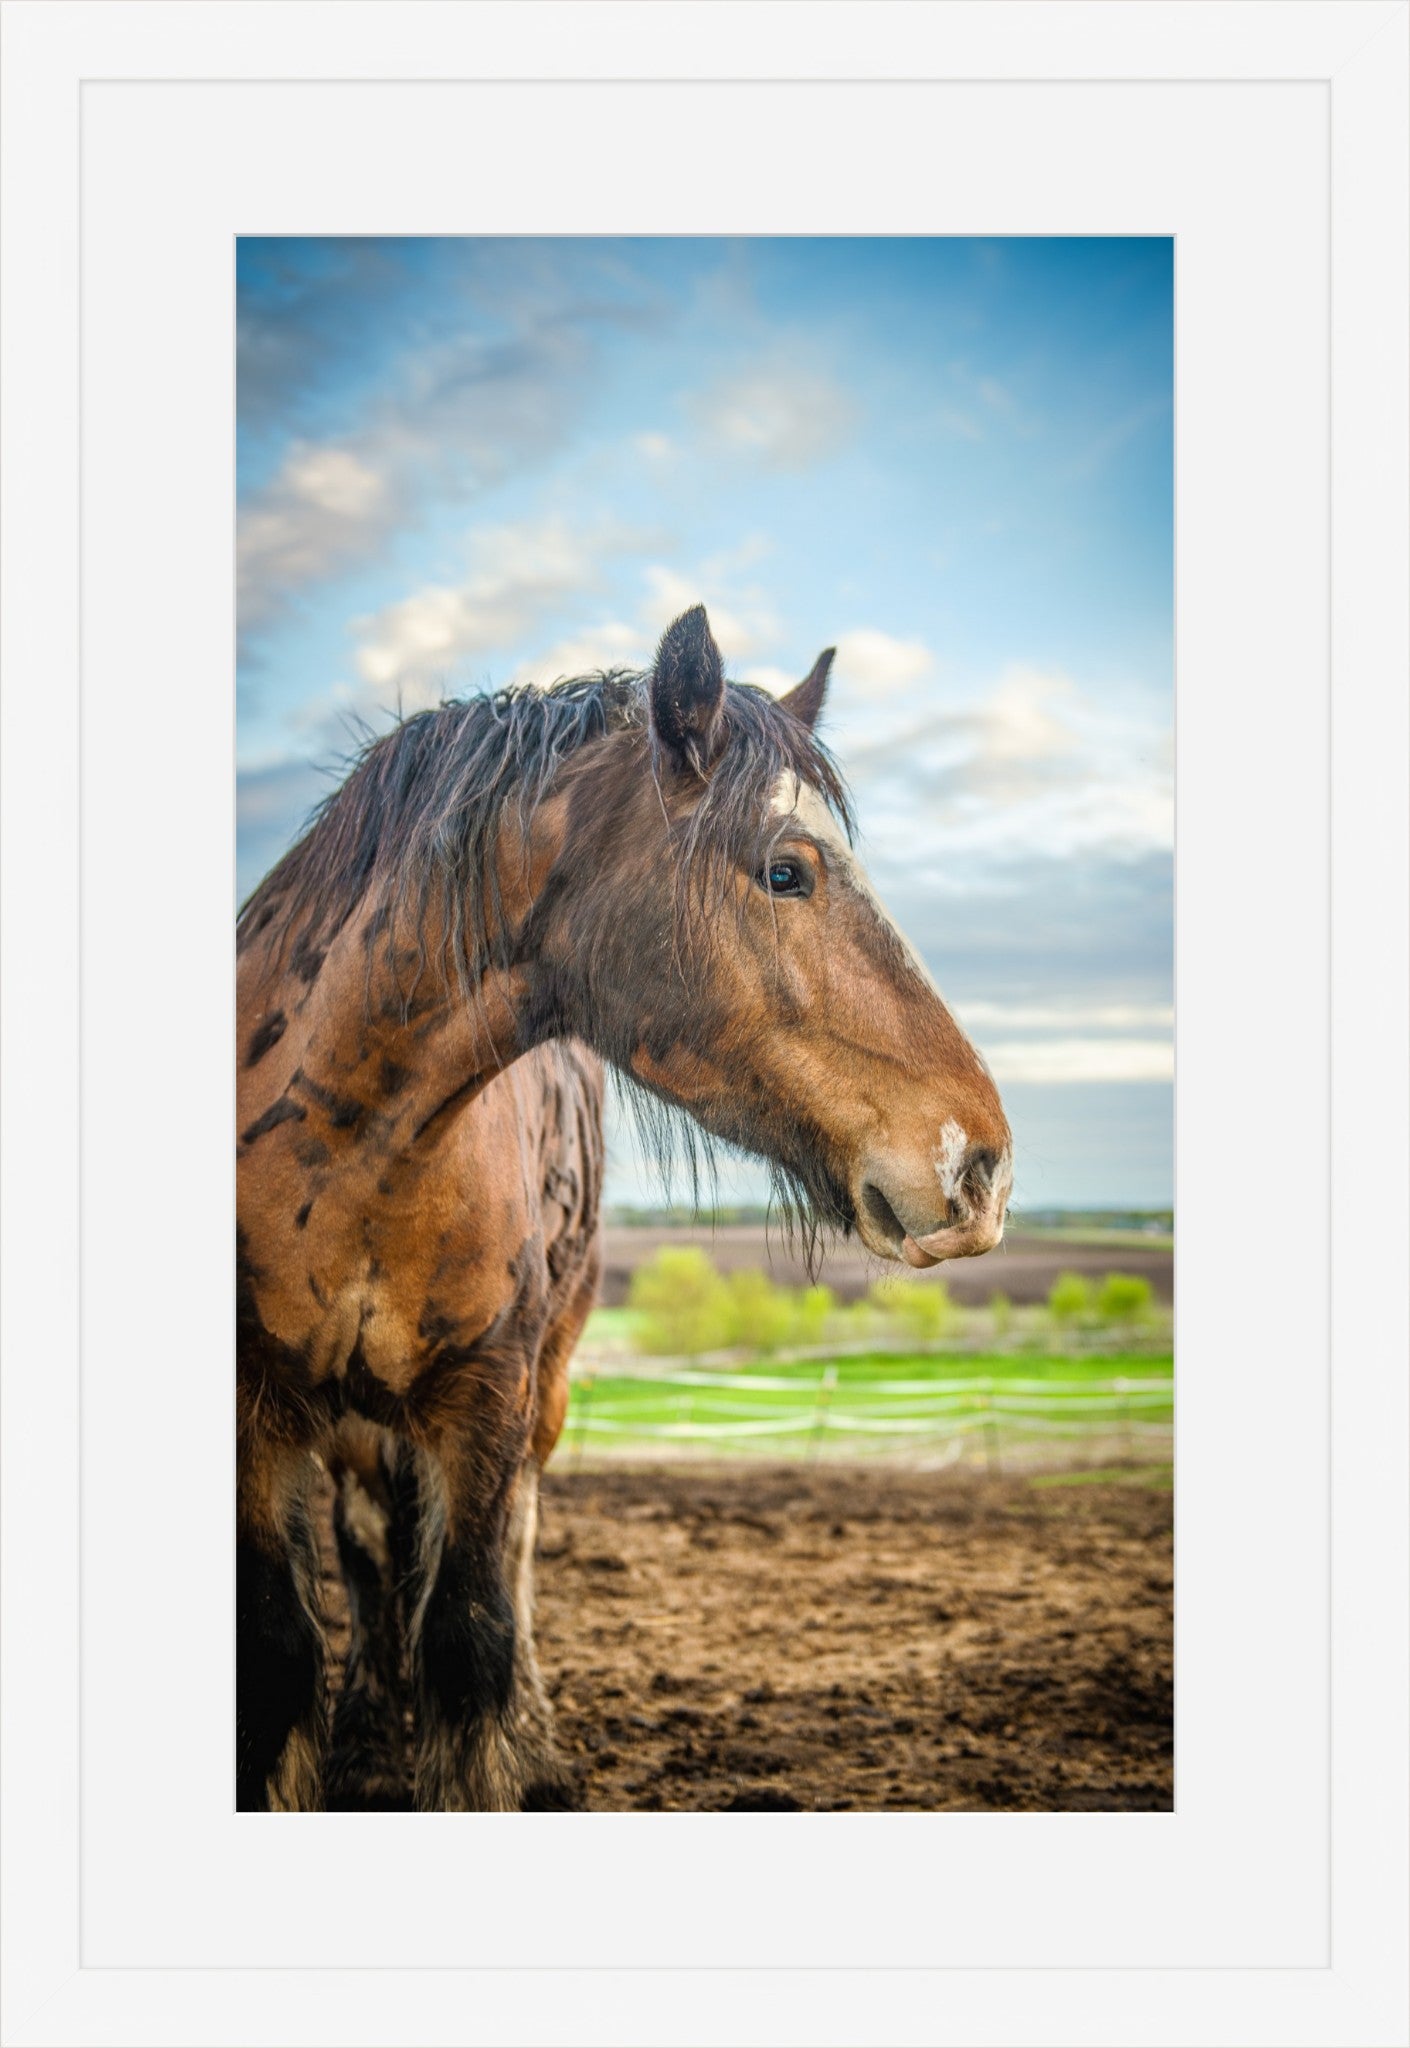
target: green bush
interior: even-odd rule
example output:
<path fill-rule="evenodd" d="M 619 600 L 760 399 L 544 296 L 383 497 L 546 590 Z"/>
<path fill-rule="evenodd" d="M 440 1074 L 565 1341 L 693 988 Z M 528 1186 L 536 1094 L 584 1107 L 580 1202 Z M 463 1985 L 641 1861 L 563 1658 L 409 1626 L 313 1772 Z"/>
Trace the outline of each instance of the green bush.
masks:
<path fill-rule="evenodd" d="M 1151 1285 L 1145 1277 L 1113 1273 L 1105 1277 L 1097 1298 L 1097 1311 L 1104 1322 L 1119 1325 L 1130 1325 L 1148 1320 L 1152 1312 L 1153 1300 Z"/>
<path fill-rule="evenodd" d="M 628 1304 L 641 1315 L 634 1339 L 638 1350 L 649 1356 L 692 1354 L 726 1347 L 732 1340 L 736 1308 L 731 1291 L 704 1251 L 697 1247 L 665 1247 L 632 1274 Z"/>
<path fill-rule="evenodd" d="M 826 1286 L 812 1286 L 796 1292 L 777 1286 L 760 1270 L 746 1270 L 722 1277 L 703 1248 L 663 1247 L 632 1275 L 628 1305 L 638 1312 L 633 1340 L 638 1351 L 650 1356 L 686 1355 L 737 1347 L 765 1354 L 789 1345 L 810 1346 L 823 1342 L 836 1311 L 835 1297 Z"/>
<path fill-rule="evenodd" d="M 1000 1339 L 1006 1337 L 1012 1328 L 1013 1320 L 1013 1305 L 1009 1298 L 1002 1291 L 996 1291 L 989 1299 L 988 1308 L 995 1336 Z"/>
<path fill-rule="evenodd" d="M 841 1343 L 867 1343 L 875 1334 L 877 1313 L 874 1302 L 864 1299 L 836 1306 L 829 1319 L 829 1337 Z"/>
<path fill-rule="evenodd" d="M 953 1328 L 958 1312 L 944 1282 L 923 1283 L 899 1278 L 875 1284 L 870 1291 L 869 1298 L 873 1305 L 894 1322 L 909 1336 L 922 1343 L 937 1341 Z"/>
<path fill-rule="evenodd" d="M 759 1270 L 744 1270 L 731 1275 L 726 1283 L 730 1308 L 730 1343 L 760 1352 L 770 1352 L 789 1342 L 793 1336 L 796 1318 L 794 1301 L 789 1292 L 776 1286 Z"/>
<path fill-rule="evenodd" d="M 802 1290 L 795 1296 L 794 1309 L 795 1318 L 794 1341 L 802 1347 L 816 1346 L 824 1341 L 829 1320 L 836 1311 L 836 1299 L 831 1289 L 824 1285 L 812 1285 Z"/>
<path fill-rule="evenodd" d="M 1088 1280 L 1081 1274 L 1069 1271 L 1060 1274 L 1052 1285 L 1047 1302 L 1048 1313 L 1055 1324 L 1063 1327 L 1072 1326 L 1091 1319 L 1095 1310 L 1093 1290 Z"/>

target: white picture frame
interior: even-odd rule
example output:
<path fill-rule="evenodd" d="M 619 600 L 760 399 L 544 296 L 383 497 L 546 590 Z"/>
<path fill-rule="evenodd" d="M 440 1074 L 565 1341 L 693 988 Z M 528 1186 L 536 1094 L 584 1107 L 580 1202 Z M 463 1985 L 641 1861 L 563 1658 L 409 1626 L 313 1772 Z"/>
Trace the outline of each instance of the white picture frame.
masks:
<path fill-rule="evenodd" d="M 5 2043 L 697 2041 L 1347 2044 L 1403 2041 L 1405 2025 L 1407 7 L 1404 0 L 1266 4 L 7 4 L 4 11 L 4 1704 Z M 1172 1815 L 325 1816 L 294 1823 L 234 1813 L 230 1797 L 233 238 L 239 232 L 1172 233 L 1177 238 L 1177 1811 Z M 1261 1300 L 1232 1283 L 1231 1260 L 1266 1277 Z"/>

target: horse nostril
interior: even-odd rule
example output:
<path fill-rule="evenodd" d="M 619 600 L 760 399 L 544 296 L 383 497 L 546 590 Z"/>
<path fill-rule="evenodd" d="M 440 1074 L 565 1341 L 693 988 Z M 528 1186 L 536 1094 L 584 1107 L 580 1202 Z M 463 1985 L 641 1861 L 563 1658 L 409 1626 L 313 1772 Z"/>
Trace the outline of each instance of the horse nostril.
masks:
<path fill-rule="evenodd" d="M 961 1178 L 977 1192 L 986 1192 L 991 1188 L 998 1163 L 998 1154 L 990 1148 L 976 1147 L 971 1150 L 966 1157 Z"/>
<path fill-rule="evenodd" d="M 862 1188 L 862 1200 L 872 1222 L 892 1243 L 900 1244 L 906 1235 L 905 1228 L 886 1197 L 875 1183 L 868 1181 Z"/>

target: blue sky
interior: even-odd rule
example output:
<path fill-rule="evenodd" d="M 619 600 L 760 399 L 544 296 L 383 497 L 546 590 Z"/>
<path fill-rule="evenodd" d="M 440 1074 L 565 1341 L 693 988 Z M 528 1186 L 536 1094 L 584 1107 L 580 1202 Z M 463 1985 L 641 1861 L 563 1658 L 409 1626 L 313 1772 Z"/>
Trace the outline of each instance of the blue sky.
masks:
<path fill-rule="evenodd" d="M 241 241 L 238 253 L 239 886 L 243 895 L 297 832 L 358 716 L 373 722 L 479 687 L 646 660 L 661 628 L 690 602 L 706 601 L 731 674 L 779 689 L 801 676 L 824 644 L 840 649 L 825 730 L 852 782 L 872 878 L 994 1067 L 1016 1125 L 1018 1204 L 1165 1204 L 1172 1185 L 1173 268 L 1169 240 L 297 240 Z M 619 1201 L 654 1197 L 620 1135 L 608 1190 Z M 742 1168 L 730 1191 L 751 1194 L 759 1180 Z"/>

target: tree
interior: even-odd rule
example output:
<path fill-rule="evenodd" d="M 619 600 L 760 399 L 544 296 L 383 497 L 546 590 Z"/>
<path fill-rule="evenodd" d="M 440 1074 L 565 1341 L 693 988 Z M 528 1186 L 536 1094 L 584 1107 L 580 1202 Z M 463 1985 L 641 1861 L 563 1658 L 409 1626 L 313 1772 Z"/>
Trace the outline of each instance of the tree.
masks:
<path fill-rule="evenodd" d="M 1152 1289 L 1148 1280 L 1140 1276 L 1113 1273 L 1105 1276 L 1097 1300 L 1097 1311 L 1104 1322 L 1117 1325 L 1131 1325 L 1149 1320 L 1152 1308 Z"/>
<path fill-rule="evenodd" d="M 730 1290 L 704 1251 L 697 1247 L 663 1247 L 632 1275 L 628 1304 L 641 1314 L 635 1340 L 638 1349 L 647 1355 L 660 1356 L 697 1353 L 724 1347 L 732 1340 L 733 1306 Z"/>
<path fill-rule="evenodd" d="M 1093 1291 L 1088 1279 L 1078 1273 L 1070 1271 L 1059 1274 L 1052 1286 L 1047 1301 L 1048 1312 L 1054 1323 L 1062 1327 L 1074 1326 L 1092 1319 L 1095 1307 Z"/>

